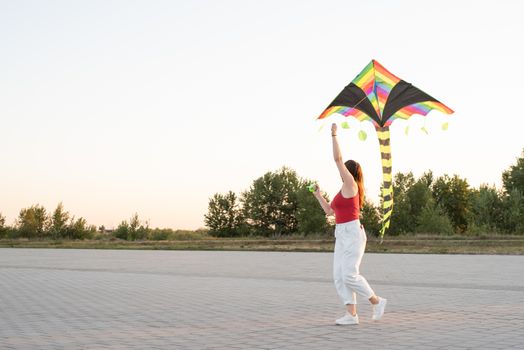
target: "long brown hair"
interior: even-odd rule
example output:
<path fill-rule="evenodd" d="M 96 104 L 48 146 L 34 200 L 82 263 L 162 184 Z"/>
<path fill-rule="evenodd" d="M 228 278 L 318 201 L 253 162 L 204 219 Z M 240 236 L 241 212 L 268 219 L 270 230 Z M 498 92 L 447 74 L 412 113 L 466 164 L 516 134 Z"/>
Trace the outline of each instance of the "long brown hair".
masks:
<path fill-rule="evenodd" d="M 359 163 L 353 160 L 349 160 L 345 162 L 345 165 L 348 170 L 352 175 L 357 184 L 358 188 L 359 202 L 360 208 L 362 208 L 364 204 L 364 179 L 362 169 Z"/>

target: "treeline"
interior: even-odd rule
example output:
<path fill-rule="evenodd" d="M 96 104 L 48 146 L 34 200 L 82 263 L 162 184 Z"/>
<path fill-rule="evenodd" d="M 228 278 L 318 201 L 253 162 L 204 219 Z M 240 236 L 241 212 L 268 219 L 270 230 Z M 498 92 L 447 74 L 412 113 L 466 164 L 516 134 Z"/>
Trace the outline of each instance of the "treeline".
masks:
<path fill-rule="evenodd" d="M 494 186 L 482 185 L 478 188 L 471 188 L 466 179 L 461 178 L 457 175 L 452 176 L 446 175 L 436 178 L 430 170 L 417 179 L 410 173 L 405 174 L 399 173 L 394 176 L 394 208 L 389 235 L 394 235 L 414 233 L 459 234 L 524 234 L 524 199 L 523 192 L 515 188 L 509 188 L 505 182 L 504 190 L 498 190 Z M 380 227 L 378 218 L 379 208 L 371 208 L 371 216 L 376 215 L 377 220 L 368 220 L 368 231 L 377 232 Z"/>
<path fill-rule="evenodd" d="M 394 211 L 392 217 L 390 234 L 416 233 L 469 234 L 493 233 L 508 234 L 524 234 L 524 150 L 515 163 L 502 173 L 502 189 L 487 185 L 482 185 L 478 188 L 471 188 L 466 179 L 461 178 L 457 175 L 451 176 L 446 175 L 435 178 L 431 172 L 427 172 L 417 179 L 410 173 L 406 174 L 397 174 L 394 178 Z"/>
<path fill-rule="evenodd" d="M 150 228 L 148 221 L 142 221 L 136 213 L 128 220 L 124 220 L 113 230 L 108 230 L 103 226 L 97 227 L 88 224 L 83 217 L 77 218 L 66 211 L 61 203 L 51 213 L 42 206 L 36 205 L 22 209 L 13 225 L 6 225 L 6 218 L 0 212 L 0 238 L 15 239 L 112 239 L 135 240 L 183 240 L 204 238 L 210 235 L 218 237 L 233 237 L 256 236 L 276 237 L 294 235 L 330 235 L 333 230 L 333 220 L 327 220 L 321 207 L 307 188 L 311 181 L 298 176 L 294 170 L 284 167 L 276 171 L 269 172 L 254 180 L 250 188 L 238 195 L 231 191 L 224 194 L 217 193 L 209 199 L 208 210 L 204 217 L 208 230 L 174 230 L 167 228 Z M 437 234 L 524 234 L 524 150 L 517 162 L 502 173 L 502 190 L 485 184 L 473 189 L 466 180 L 457 175 L 435 177 L 430 170 L 418 178 L 411 173 L 397 173 L 394 177 L 394 208 L 388 235 L 420 233 Z M 380 207 L 367 200 L 361 211 L 361 219 L 368 233 L 377 235 L 380 228 Z M 324 193 L 324 197 L 329 201 L 328 195 Z"/>
<path fill-rule="evenodd" d="M 417 179 L 411 173 L 397 173 L 394 177 L 394 208 L 388 235 L 419 233 L 438 234 L 479 234 L 483 233 L 524 234 L 524 152 L 514 165 L 502 173 L 503 188 L 499 190 L 493 186 L 483 185 L 478 188 L 472 188 L 466 180 L 457 175 L 435 177 L 430 170 Z M 285 167 L 275 172 L 269 172 L 254 181 L 249 189 L 238 195 L 231 191 L 224 194 L 216 193 L 209 201 L 205 222 L 211 235 L 222 237 L 247 236 L 278 236 L 296 234 L 323 234 L 332 232 L 332 221 L 327 221 L 321 208 L 315 199 L 307 189 L 310 180 L 300 178 L 295 171 Z M 381 226 L 380 207 L 367 200 L 361 212 L 361 219 L 368 233 L 377 235 Z M 329 202 L 328 195 L 324 195 Z"/>
<path fill-rule="evenodd" d="M 85 219 L 81 217 L 77 219 L 64 209 L 63 204 L 59 203 L 54 211 L 50 213 L 42 206 L 37 204 L 21 210 L 13 226 L 7 226 L 5 217 L 0 212 L 0 239 L 46 239 L 57 240 L 66 239 L 73 240 L 96 239 L 150 240 L 186 240 L 202 238 L 207 236 L 207 230 L 175 230 L 168 228 L 150 228 L 148 221 L 142 221 L 136 213 L 128 220 L 123 220 L 116 229 L 107 229 L 103 226 L 97 227 L 93 225 L 89 225 Z"/>
<path fill-rule="evenodd" d="M 17 219 L 13 226 L 6 226 L 5 217 L 0 212 L 0 238 L 7 238 L 14 239 L 18 238 L 39 239 L 86 239 L 93 238 L 98 229 L 95 226 L 87 224 L 86 220 L 81 217 L 77 219 L 64 209 L 62 203 L 59 203 L 55 210 L 49 214 L 44 207 L 38 204 L 21 210 Z"/>

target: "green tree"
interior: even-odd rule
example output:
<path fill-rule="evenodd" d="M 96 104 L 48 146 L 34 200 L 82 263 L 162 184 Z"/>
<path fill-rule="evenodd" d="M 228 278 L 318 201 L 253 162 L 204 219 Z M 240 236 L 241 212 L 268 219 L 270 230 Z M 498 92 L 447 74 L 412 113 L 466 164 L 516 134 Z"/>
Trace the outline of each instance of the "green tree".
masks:
<path fill-rule="evenodd" d="M 267 236 L 272 235 L 280 236 L 297 232 L 298 228 L 298 222 L 296 214 L 298 205 L 297 194 L 301 183 L 295 171 L 284 167 L 275 172 L 269 172 L 254 181 L 249 190 L 242 193 L 241 200 L 243 207 L 243 214 L 251 228 L 258 234 Z"/>
<path fill-rule="evenodd" d="M 502 204 L 503 211 L 502 218 L 502 226 L 504 230 L 508 233 L 515 234 L 524 234 L 524 194 L 517 189 L 515 188 L 508 193 L 503 197 Z"/>
<path fill-rule="evenodd" d="M 88 225 L 86 220 L 83 218 L 75 219 L 73 216 L 70 220 L 69 224 L 64 230 L 65 234 L 65 238 L 72 239 L 88 239 L 93 237 L 96 231 L 96 227 Z"/>
<path fill-rule="evenodd" d="M 524 194 L 524 148 L 520 157 L 518 158 L 516 164 L 511 166 L 507 170 L 503 172 L 502 177 L 504 190 L 508 194 L 515 190 L 521 192 L 519 193 Z"/>
<path fill-rule="evenodd" d="M 129 234 L 129 223 L 125 220 L 123 220 L 117 227 L 113 233 L 113 236 L 120 239 L 127 240 L 128 240 Z"/>
<path fill-rule="evenodd" d="M 412 218 L 414 225 L 418 225 L 420 216 L 425 208 L 433 208 L 434 206 L 431 188 L 429 187 L 432 185 L 427 183 L 426 179 L 420 178 L 408 189 L 406 195 L 409 201 L 410 205 L 410 214 Z"/>
<path fill-rule="evenodd" d="M 20 237 L 33 238 L 44 238 L 46 235 L 46 230 L 48 223 L 48 218 L 46 210 L 44 207 L 37 204 L 30 207 L 22 209 L 19 214 L 17 222 L 17 227 Z"/>
<path fill-rule="evenodd" d="M 378 207 L 374 206 L 375 205 L 371 202 L 366 199 L 361 210 L 361 216 L 360 220 L 364 227 L 366 232 L 371 235 L 378 236 L 379 232 L 381 228 L 381 221 Z"/>
<path fill-rule="evenodd" d="M 434 200 L 430 199 L 424 206 L 421 210 L 417 220 L 416 232 L 419 233 L 442 234 L 451 234 L 454 232 L 452 223 L 448 216 L 442 208 L 435 204 Z"/>
<path fill-rule="evenodd" d="M 468 227 L 468 219 L 470 215 L 470 192 L 469 185 L 465 179 L 461 179 L 457 174 L 452 177 L 445 175 L 436 179 L 433 186 L 433 196 L 437 205 L 443 208 L 451 220 L 454 229 L 460 232 L 465 232 Z"/>
<path fill-rule="evenodd" d="M 63 203 L 58 203 L 57 207 L 53 213 L 50 217 L 50 221 L 49 234 L 53 239 L 64 238 L 68 235 L 68 223 L 70 216 L 68 212 L 64 210 Z"/>
<path fill-rule="evenodd" d="M 404 233 L 414 232 L 416 225 L 412 215 L 412 208 L 408 194 L 409 191 L 415 183 L 415 178 L 411 172 L 406 174 L 398 173 L 394 175 L 393 190 L 393 200 L 394 204 L 391 220 L 391 227 L 387 234 L 396 235 Z"/>
<path fill-rule="evenodd" d="M 116 238 L 127 240 L 143 240 L 148 238 L 151 234 L 151 230 L 147 221 L 143 222 L 140 219 L 137 213 L 132 215 L 129 221 L 124 220 L 120 223 L 116 229 L 113 234 Z"/>
<path fill-rule="evenodd" d="M 422 183 L 426 185 L 428 188 L 432 188 L 434 181 L 434 176 L 432 171 L 430 170 L 425 172 L 424 172 L 420 178 L 417 181 Z"/>
<path fill-rule="evenodd" d="M 4 238 L 7 234 L 7 228 L 5 225 L 5 220 L 6 220 L 5 216 L 1 213 L 0 214 L 0 238 Z"/>
<path fill-rule="evenodd" d="M 501 226 L 505 232 L 515 234 L 520 234 L 524 233 L 524 151 L 523 149 L 521 156 L 517 159 L 516 164 L 512 165 L 502 173 L 503 188 L 502 203 Z"/>
<path fill-rule="evenodd" d="M 486 185 L 481 185 L 479 189 L 472 190 L 471 193 L 470 205 L 471 211 L 471 223 L 474 229 L 478 231 L 483 231 L 486 233 L 499 231 L 503 226 L 503 218 L 504 214 L 503 205 L 503 194 L 499 192 L 496 188 Z"/>
<path fill-rule="evenodd" d="M 135 213 L 130 219 L 128 240 L 143 240 L 147 238 L 150 230 L 148 221 L 141 221 L 137 213 Z"/>
<path fill-rule="evenodd" d="M 206 225 L 209 229 L 209 234 L 213 236 L 222 237 L 228 237 L 241 235 L 243 232 L 243 223 L 242 214 L 236 194 L 232 190 L 223 195 L 218 193 L 217 193 L 209 200 L 208 209 L 208 213 L 204 215 Z"/>

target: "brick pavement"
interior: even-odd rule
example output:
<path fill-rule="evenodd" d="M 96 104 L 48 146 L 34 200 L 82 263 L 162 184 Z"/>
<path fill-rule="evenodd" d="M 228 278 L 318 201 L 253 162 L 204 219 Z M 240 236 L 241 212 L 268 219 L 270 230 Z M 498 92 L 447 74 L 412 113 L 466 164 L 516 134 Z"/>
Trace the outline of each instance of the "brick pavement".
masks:
<path fill-rule="evenodd" d="M 145 251 L 21 249 L 0 249 L 0 349 L 342 349 L 346 348 L 359 349 L 524 349 L 524 256 L 420 255 L 365 254 L 362 271 L 377 292 L 390 300 L 383 321 L 371 322 L 371 307 L 362 300 L 359 309 L 361 324 L 357 326 L 334 326 L 333 321 L 344 313 L 331 281 L 331 254 L 318 253 Z"/>

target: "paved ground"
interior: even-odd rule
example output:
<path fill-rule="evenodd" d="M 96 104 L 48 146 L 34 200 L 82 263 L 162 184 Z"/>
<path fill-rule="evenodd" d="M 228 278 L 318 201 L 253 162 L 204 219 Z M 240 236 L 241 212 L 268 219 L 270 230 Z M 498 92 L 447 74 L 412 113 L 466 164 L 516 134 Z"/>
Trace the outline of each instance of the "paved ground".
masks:
<path fill-rule="evenodd" d="M 361 270 L 378 293 L 390 299 L 382 322 L 370 322 L 371 308 L 363 299 L 359 311 L 361 324 L 357 326 L 335 326 L 333 321 L 344 313 L 331 281 L 331 254 L 311 253 L 145 251 L 0 249 L 0 349 L 297 349 L 407 349 L 524 349 L 524 256 L 398 255 L 365 255 Z"/>

